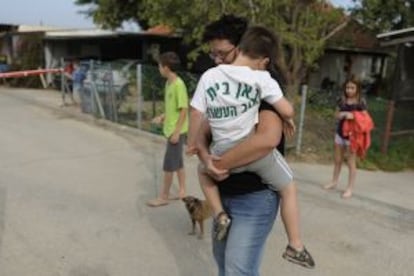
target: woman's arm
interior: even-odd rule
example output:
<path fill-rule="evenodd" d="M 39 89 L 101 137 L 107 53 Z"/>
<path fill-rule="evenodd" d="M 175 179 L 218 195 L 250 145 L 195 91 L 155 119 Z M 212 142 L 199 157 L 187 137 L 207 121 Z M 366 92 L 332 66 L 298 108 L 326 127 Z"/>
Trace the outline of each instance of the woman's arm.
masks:
<path fill-rule="evenodd" d="M 255 133 L 245 140 L 223 154 L 220 159 L 213 162 L 214 166 L 219 169 L 230 169 L 240 167 L 265 156 L 275 148 L 279 144 L 282 134 L 283 125 L 280 117 L 274 111 L 268 110 L 263 110 L 259 112 L 259 121 Z"/>

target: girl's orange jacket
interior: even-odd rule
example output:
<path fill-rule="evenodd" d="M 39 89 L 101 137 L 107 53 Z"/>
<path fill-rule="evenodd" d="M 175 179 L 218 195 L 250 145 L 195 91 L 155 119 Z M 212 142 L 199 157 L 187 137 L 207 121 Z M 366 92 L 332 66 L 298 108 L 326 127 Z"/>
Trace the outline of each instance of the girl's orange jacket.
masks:
<path fill-rule="evenodd" d="M 367 111 L 352 111 L 354 118 L 353 120 L 345 120 L 342 129 L 344 136 L 349 138 L 350 144 L 350 148 L 351 152 L 356 153 L 358 157 L 364 158 L 369 147 L 371 143 L 371 131 L 374 127 L 373 121 L 371 117 Z"/>

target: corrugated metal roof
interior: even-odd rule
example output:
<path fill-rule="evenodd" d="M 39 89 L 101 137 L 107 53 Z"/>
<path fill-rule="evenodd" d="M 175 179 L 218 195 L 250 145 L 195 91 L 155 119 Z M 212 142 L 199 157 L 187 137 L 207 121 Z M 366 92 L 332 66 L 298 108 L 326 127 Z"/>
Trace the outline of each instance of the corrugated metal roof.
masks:
<path fill-rule="evenodd" d="M 377 37 L 380 41 L 380 45 L 384 47 L 405 44 L 409 45 L 413 43 L 414 41 L 414 27 L 410 27 L 410 28 L 403 29 L 389 32 L 377 35 Z"/>
<path fill-rule="evenodd" d="M 167 34 L 163 32 L 157 32 L 149 31 L 151 32 L 140 30 L 142 31 L 124 31 L 114 30 L 116 31 L 97 29 L 84 29 L 82 30 L 77 30 L 55 31 L 49 31 L 45 33 L 44 39 L 48 40 L 61 39 L 72 39 L 95 38 L 115 37 L 122 36 L 141 36 L 164 37 L 174 37 L 176 38 L 180 36 L 177 34 Z"/>
<path fill-rule="evenodd" d="M 19 25 L 17 29 L 17 32 L 42 32 L 54 30 L 63 30 L 63 28 L 59 27 L 51 26 L 37 25 L 39 26 L 33 25 Z"/>
<path fill-rule="evenodd" d="M 54 31 L 49 31 L 45 33 L 45 38 L 52 38 L 52 37 L 56 38 L 77 37 L 81 38 L 82 37 L 94 37 L 111 36 L 115 36 L 121 34 L 125 34 L 134 33 L 132 32 L 128 32 L 114 31 L 98 29 L 78 29 L 76 30 Z"/>
<path fill-rule="evenodd" d="M 403 29 L 389 32 L 380 34 L 377 35 L 377 38 L 383 38 L 392 36 L 399 35 L 407 34 L 411 32 L 414 32 L 414 27 L 410 27 L 410 28 Z"/>

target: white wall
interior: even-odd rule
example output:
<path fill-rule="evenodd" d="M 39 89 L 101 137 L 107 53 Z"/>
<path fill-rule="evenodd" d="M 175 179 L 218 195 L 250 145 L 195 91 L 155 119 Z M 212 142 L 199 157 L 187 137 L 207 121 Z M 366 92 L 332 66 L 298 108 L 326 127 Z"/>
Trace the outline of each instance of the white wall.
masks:
<path fill-rule="evenodd" d="M 341 86 L 346 78 L 346 73 L 344 70 L 346 53 L 332 53 L 328 52 L 319 60 L 319 67 L 316 71 L 311 74 L 310 79 L 310 86 L 315 88 L 319 88 L 323 79 L 327 77 L 332 81 L 334 81 L 336 85 Z M 372 77 L 372 74 L 379 73 L 380 75 L 381 65 L 381 58 L 379 57 L 374 60 L 374 56 L 367 54 L 349 54 L 352 60 L 352 64 L 351 73 L 353 74 L 362 81 L 371 81 Z"/>

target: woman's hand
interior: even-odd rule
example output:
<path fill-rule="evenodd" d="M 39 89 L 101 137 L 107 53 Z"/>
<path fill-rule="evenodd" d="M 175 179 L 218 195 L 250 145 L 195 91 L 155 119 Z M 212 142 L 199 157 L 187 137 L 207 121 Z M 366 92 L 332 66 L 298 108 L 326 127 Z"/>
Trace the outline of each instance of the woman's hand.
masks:
<path fill-rule="evenodd" d="M 206 174 L 207 174 L 215 180 L 217 181 L 221 181 L 225 179 L 229 176 L 229 174 L 228 170 L 223 169 L 219 169 L 214 166 L 213 161 L 218 160 L 220 160 L 220 157 L 213 155 L 208 155 L 208 157 L 206 159 L 204 165 L 206 166 L 204 167 Z"/>

